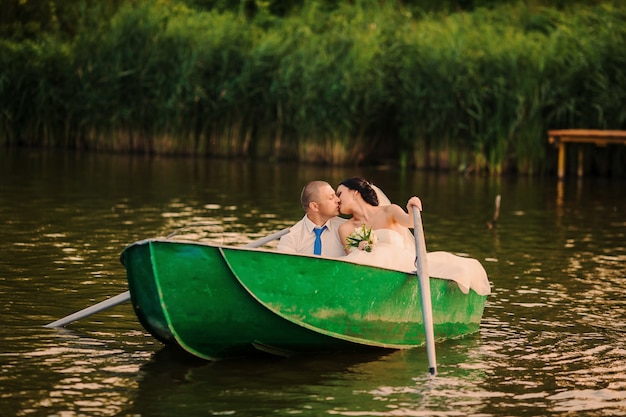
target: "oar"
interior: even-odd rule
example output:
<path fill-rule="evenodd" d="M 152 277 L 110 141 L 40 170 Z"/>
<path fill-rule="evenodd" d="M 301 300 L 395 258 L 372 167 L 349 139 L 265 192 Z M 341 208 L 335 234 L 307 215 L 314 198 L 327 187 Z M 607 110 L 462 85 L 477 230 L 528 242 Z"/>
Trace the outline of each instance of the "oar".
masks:
<path fill-rule="evenodd" d="M 48 328 L 62 327 L 70 323 L 81 319 L 112 307 L 127 301 L 130 300 L 130 291 L 126 291 L 111 298 L 79 311 L 56 321 L 50 323 L 44 326 Z"/>
<path fill-rule="evenodd" d="M 291 228 L 286 228 L 282 230 L 281 230 L 263 238 L 258 239 L 243 246 L 244 247 L 252 248 L 256 248 L 264 245 L 274 240 L 278 239 L 289 232 Z"/>
<path fill-rule="evenodd" d="M 130 291 L 127 291 L 118 295 L 72 314 L 63 318 L 43 326 L 49 328 L 61 327 L 73 322 L 110 308 L 127 301 L 130 300 Z M 244 245 L 243 247 L 254 248 L 262 246 L 267 243 L 277 239 L 289 232 L 290 228 L 286 228 L 277 232 Z"/>
<path fill-rule="evenodd" d="M 421 216 L 419 209 L 415 206 L 413 210 L 414 226 L 414 233 L 416 248 L 416 265 L 421 297 L 421 302 L 426 340 L 426 344 L 429 366 L 429 374 L 436 375 L 436 360 L 433 323 L 432 306 L 429 273 L 428 275 L 427 255 Z"/>

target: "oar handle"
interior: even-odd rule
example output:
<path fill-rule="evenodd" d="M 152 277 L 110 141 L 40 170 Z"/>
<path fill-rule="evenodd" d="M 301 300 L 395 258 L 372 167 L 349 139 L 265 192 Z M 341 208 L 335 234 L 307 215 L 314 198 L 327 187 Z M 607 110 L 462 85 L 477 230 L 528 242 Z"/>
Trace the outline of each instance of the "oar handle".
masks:
<path fill-rule="evenodd" d="M 266 237 L 258 239 L 243 246 L 243 247 L 252 248 L 256 248 L 264 245 L 281 237 L 286 234 L 290 231 L 290 228 L 285 228 Z"/>
<path fill-rule="evenodd" d="M 416 248 L 416 266 L 418 273 L 420 276 L 424 275 L 428 276 L 427 258 L 427 254 L 424 235 L 420 211 L 417 207 L 413 207 L 414 233 L 415 242 Z"/>

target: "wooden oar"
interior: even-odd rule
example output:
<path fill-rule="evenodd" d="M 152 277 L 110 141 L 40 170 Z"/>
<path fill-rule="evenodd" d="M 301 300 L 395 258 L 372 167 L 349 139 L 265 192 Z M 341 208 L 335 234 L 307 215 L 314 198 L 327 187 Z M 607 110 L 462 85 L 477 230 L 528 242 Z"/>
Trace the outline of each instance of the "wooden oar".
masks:
<path fill-rule="evenodd" d="M 56 321 L 50 323 L 44 326 L 48 328 L 62 327 L 74 321 L 76 321 L 130 300 L 130 291 L 127 291 L 118 295 L 72 314 Z M 244 245 L 243 247 L 253 248 L 263 246 L 263 245 L 279 238 L 289 232 L 290 228 L 286 228 L 277 232 Z"/>
<path fill-rule="evenodd" d="M 413 210 L 414 226 L 414 233 L 416 248 L 416 265 L 421 297 L 421 302 L 426 340 L 426 344 L 429 366 L 429 374 L 436 375 L 436 360 L 433 323 L 432 306 L 430 286 L 430 278 L 428 273 L 427 256 L 424 234 L 420 212 L 418 208 L 414 206 Z"/>

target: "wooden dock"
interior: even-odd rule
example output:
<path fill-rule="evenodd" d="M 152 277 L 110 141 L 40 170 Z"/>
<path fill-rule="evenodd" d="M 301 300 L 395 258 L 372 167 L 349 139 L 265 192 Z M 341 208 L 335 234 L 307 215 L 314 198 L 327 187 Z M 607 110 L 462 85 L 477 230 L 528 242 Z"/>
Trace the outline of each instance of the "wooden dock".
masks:
<path fill-rule="evenodd" d="M 614 130 L 594 130 L 568 129 L 566 130 L 549 130 L 548 133 L 550 143 L 558 147 L 558 178 L 562 180 L 565 176 L 565 162 L 566 154 L 565 147 L 566 143 L 571 143 L 586 144 L 590 143 L 599 146 L 605 146 L 615 144 L 622 145 L 626 145 L 626 131 Z M 583 149 L 579 145 L 578 150 L 577 173 L 578 177 L 583 177 Z"/>

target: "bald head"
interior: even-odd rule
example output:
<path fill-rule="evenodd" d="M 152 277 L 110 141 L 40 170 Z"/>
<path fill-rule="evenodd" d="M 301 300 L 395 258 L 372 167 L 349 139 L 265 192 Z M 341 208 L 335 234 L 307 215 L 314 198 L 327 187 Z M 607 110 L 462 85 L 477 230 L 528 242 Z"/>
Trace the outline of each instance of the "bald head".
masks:
<path fill-rule="evenodd" d="M 324 225 L 329 219 L 339 215 L 339 199 L 336 194 L 334 189 L 327 182 L 316 180 L 308 183 L 303 189 L 301 195 L 301 204 L 306 213 L 307 217 L 318 226 Z"/>
<path fill-rule="evenodd" d="M 307 211 L 310 209 L 310 202 L 319 202 L 321 199 L 321 189 L 331 186 L 326 181 L 315 180 L 317 181 L 312 181 L 305 185 L 301 193 L 301 203 L 304 210 Z"/>

